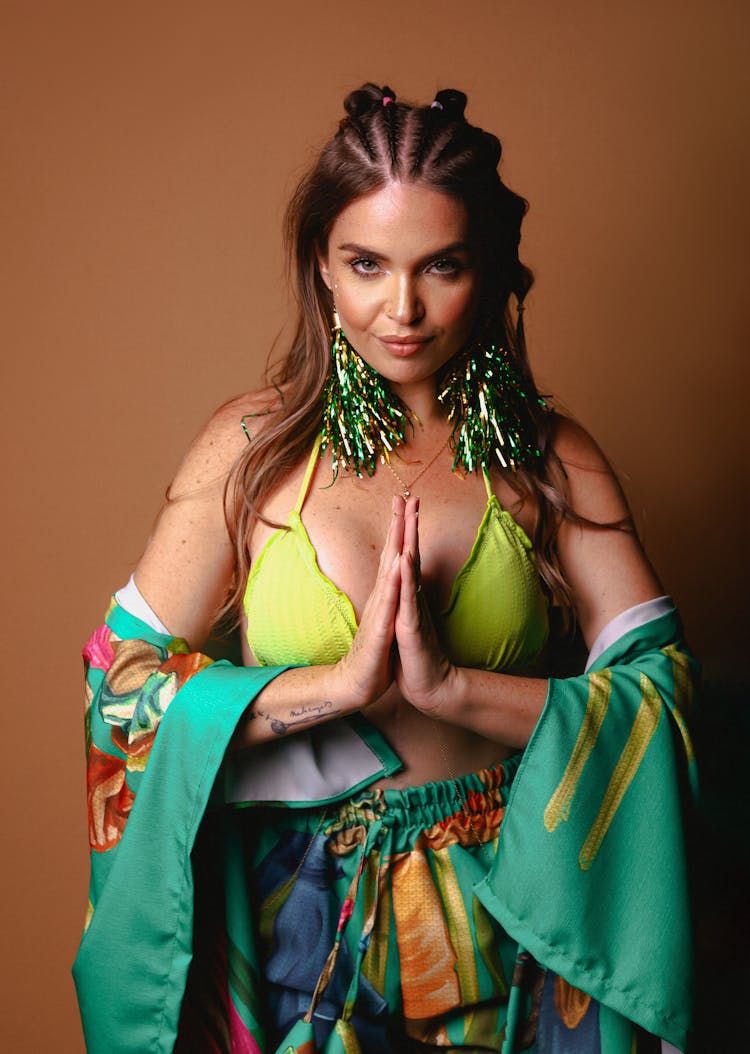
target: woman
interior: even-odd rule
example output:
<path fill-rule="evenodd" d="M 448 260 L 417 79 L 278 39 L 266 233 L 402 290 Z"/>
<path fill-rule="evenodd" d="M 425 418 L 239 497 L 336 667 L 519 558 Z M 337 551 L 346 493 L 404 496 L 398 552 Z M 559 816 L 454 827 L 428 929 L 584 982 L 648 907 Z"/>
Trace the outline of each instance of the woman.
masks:
<path fill-rule="evenodd" d="M 684 1046 L 689 972 L 679 798 L 689 748 L 680 714 L 693 675 L 672 609 L 634 534 L 623 494 L 602 454 L 583 429 L 550 410 L 538 396 L 526 358 L 521 314 L 532 277 L 517 255 L 525 204 L 499 178 L 500 142 L 464 120 L 465 95 L 449 90 L 421 109 L 397 102 L 392 90 L 368 84 L 346 98 L 347 117 L 295 194 L 287 217 L 301 311 L 292 348 L 274 388 L 234 400 L 215 414 L 184 460 L 134 577 L 86 653 L 91 671 L 90 812 L 94 853 L 92 923 L 75 970 L 90 1049 L 111 1041 L 122 1005 L 130 1005 L 130 1049 L 143 1051 L 157 1034 L 164 1049 L 489 1050 L 624 1051 L 651 1049 L 658 1035 Z M 586 676 L 555 678 L 548 645 L 550 605 L 572 613 L 591 652 Z M 243 668 L 212 665 L 198 651 L 220 612 L 242 612 Z M 94 995 L 114 944 L 152 944 L 115 996 Z M 181 862 L 158 886 L 151 918 L 133 888 L 151 851 Z M 193 940 L 188 854 L 205 811 L 194 863 L 198 886 Z M 211 783 L 225 803 L 254 803 L 253 809 L 208 810 Z M 670 930 L 653 953 L 647 928 Z M 192 757 L 212 756 L 198 782 Z M 651 874 L 628 877 L 635 859 Z M 158 979 L 142 984 L 156 959 Z"/>

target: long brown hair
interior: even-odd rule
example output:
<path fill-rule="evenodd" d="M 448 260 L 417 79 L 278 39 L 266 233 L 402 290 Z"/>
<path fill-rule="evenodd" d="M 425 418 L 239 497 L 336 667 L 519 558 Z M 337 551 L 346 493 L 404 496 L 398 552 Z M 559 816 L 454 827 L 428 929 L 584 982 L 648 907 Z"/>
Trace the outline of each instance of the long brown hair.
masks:
<path fill-rule="evenodd" d="M 502 149 L 497 137 L 465 121 L 465 93 L 453 90 L 440 91 L 429 106 L 413 106 L 396 100 L 392 89 L 367 83 L 344 99 L 346 116 L 296 189 L 286 210 L 285 229 L 288 266 L 297 303 L 297 321 L 289 352 L 270 380 L 280 391 L 281 406 L 271 412 L 236 465 L 227 485 L 227 522 L 236 550 L 235 580 L 223 614 L 239 611 L 250 564 L 250 532 L 269 495 L 307 454 L 321 428 L 322 393 L 330 367 L 331 296 L 318 271 L 317 256 L 326 251 L 329 234 L 338 215 L 349 203 L 394 181 L 418 182 L 460 200 L 466 207 L 472 232 L 481 250 L 482 285 L 480 311 L 483 326 L 491 326 L 495 341 L 508 349 L 525 381 L 530 405 L 537 406 L 535 383 L 528 363 L 521 312 L 534 276 L 519 259 L 518 248 L 527 202 L 507 187 L 498 172 Z M 534 415 L 541 458 L 524 468 L 505 474 L 518 495 L 534 498 L 538 511 L 533 539 L 540 573 L 554 599 L 567 606 L 571 595 L 556 558 L 554 540 L 562 517 L 570 512 L 564 489 L 564 472 L 550 445 L 555 415 L 541 410 Z"/>

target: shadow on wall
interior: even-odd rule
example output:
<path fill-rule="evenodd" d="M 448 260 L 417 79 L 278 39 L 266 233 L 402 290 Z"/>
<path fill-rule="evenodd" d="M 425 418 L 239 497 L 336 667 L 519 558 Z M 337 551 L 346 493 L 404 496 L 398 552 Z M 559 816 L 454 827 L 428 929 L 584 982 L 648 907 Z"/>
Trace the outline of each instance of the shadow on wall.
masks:
<path fill-rule="evenodd" d="M 692 722 L 701 784 L 701 802 L 694 845 L 693 870 L 697 953 L 695 1054 L 710 1054 L 747 1049 L 750 1032 L 750 963 L 747 956 L 750 945 L 750 910 L 747 903 L 750 886 L 750 798 L 747 771 L 750 712 L 747 706 L 746 691 L 739 683 L 725 683 L 716 680 L 705 683 L 701 707 Z"/>

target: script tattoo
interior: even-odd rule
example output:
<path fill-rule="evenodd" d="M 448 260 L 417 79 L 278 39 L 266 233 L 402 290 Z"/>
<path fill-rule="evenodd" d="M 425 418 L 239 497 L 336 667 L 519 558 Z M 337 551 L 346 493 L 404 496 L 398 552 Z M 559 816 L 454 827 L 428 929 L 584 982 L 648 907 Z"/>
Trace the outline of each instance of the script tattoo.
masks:
<path fill-rule="evenodd" d="M 272 732 L 280 736 L 285 735 L 288 731 L 296 727 L 318 721 L 321 716 L 331 716 L 339 712 L 334 706 L 332 701 L 326 701 L 319 704 L 302 705 L 296 709 L 289 709 L 289 719 L 285 721 L 266 714 L 261 715 L 270 720 Z"/>

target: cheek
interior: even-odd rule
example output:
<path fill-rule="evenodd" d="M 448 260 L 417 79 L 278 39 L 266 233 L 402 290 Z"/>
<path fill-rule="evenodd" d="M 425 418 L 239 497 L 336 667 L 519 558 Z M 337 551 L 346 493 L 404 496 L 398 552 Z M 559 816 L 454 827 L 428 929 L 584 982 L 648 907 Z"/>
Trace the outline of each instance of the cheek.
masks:
<path fill-rule="evenodd" d="M 380 307 L 380 298 L 374 288 L 369 288 L 364 283 L 354 286 L 352 282 L 341 281 L 336 288 L 335 298 L 340 314 L 348 320 L 350 327 L 364 328 L 378 312 Z"/>
<path fill-rule="evenodd" d="M 439 311 L 441 324 L 448 327 L 470 328 L 476 316 L 478 299 L 473 288 L 453 290 L 451 295 L 444 297 L 441 303 L 435 309 Z"/>

